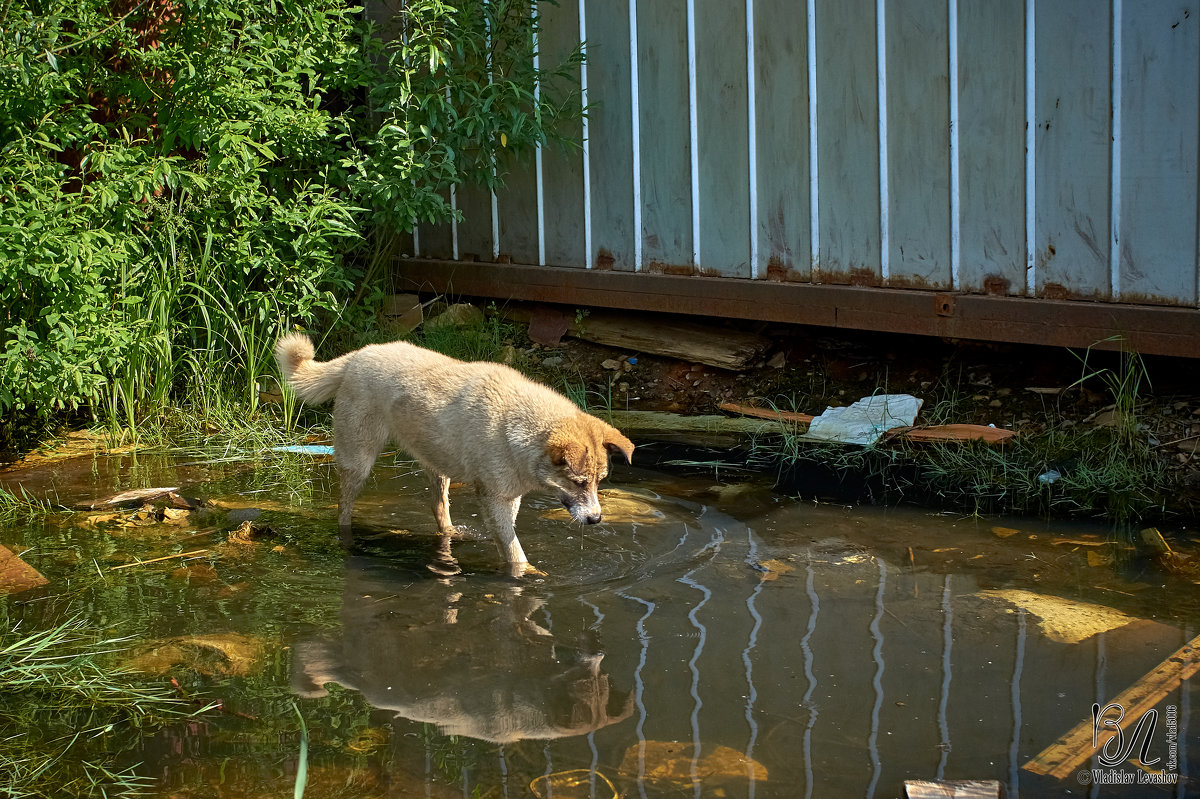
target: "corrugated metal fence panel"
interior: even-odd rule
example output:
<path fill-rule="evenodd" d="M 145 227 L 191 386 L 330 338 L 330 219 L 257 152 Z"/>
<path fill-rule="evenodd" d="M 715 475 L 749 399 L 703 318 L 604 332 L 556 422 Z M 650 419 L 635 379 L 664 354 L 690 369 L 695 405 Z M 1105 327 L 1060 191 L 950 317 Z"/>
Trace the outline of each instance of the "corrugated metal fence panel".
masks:
<path fill-rule="evenodd" d="M 583 150 L 544 149 L 540 157 L 515 164 L 499 197 L 464 187 L 455 198 L 463 223 L 418 231 L 413 250 L 425 257 L 459 256 L 522 263 L 825 283 L 927 288 L 1060 299 L 1094 299 L 1196 306 L 1200 289 L 1197 183 L 1200 146 L 1200 2 L 1148 0 L 777 0 L 566 0 L 560 5 L 543 4 L 542 56 L 550 66 L 585 38 L 588 61 L 582 72 L 589 118 L 575 129 Z"/>
<path fill-rule="evenodd" d="M 747 278 L 752 276 L 749 248 L 750 231 L 747 104 L 750 90 L 747 78 L 746 6 L 726 0 L 694 0 L 699 170 L 699 201 L 700 239 L 698 268 L 705 273 Z M 654 131 L 643 131 L 644 143 L 643 160 L 652 156 L 645 137 Z"/>
<path fill-rule="evenodd" d="M 689 132 L 689 91 L 687 9 L 683 2 L 642 2 L 638 6 L 639 39 L 653 40 L 653 46 L 639 48 L 640 126 L 653 146 L 650 154 L 641 164 L 642 195 L 644 206 L 642 221 L 644 233 L 643 257 L 648 265 L 661 264 L 665 271 L 684 273 L 694 267 L 691 215 L 691 148 Z"/>
<path fill-rule="evenodd" d="M 888 204 L 886 265 L 885 278 L 890 286 L 947 287 L 952 285 L 950 246 L 949 59 L 948 15 L 945 4 L 920 0 L 889 0 L 886 5 L 885 29 L 886 103 L 887 195 L 882 199 Z"/>
<path fill-rule="evenodd" d="M 637 235 L 635 224 L 633 170 L 630 34 L 631 30 L 625 4 L 620 2 L 593 2 L 586 3 L 586 20 L 588 67 L 589 138 L 593 251 L 586 265 L 626 270 L 634 269 L 634 240 Z"/>
<path fill-rule="evenodd" d="M 1121 52 L 1121 109 L 1119 185 L 1120 233 L 1119 289 L 1121 298 L 1131 301 L 1169 297 L 1191 304 L 1196 302 L 1197 177 L 1198 103 L 1200 96 L 1200 46 L 1200 3 L 1163 3 L 1156 0 L 1126 0 L 1123 5 Z"/>
<path fill-rule="evenodd" d="M 549 145 L 543 149 L 542 203 L 544 224 L 543 245 L 545 264 L 585 263 L 586 255 L 584 236 L 584 180 L 581 153 L 578 148 L 565 148 L 561 145 Z M 541 58 L 550 66 L 564 62 L 578 46 L 579 10 L 578 5 L 565 2 L 559 5 L 545 4 L 538 8 L 542 15 Z M 577 122 L 567 131 L 576 142 L 582 138 L 582 124 Z M 563 86 L 559 92 L 564 96 L 578 91 L 578 83 L 572 86 Z M 577 82 L 579 72 L 577 68 L 571 71 Z"/>
<path fill-rule="evenodd" d="M 1059 0 L 1037 4 L 1034 22 L 1036 34 L 1036 107 L 1035 128 L 1036 210 L 1034 248 L 1037 295 L 1060 298 L 1078 296 L 1109 297 L 1110 190 L 1111 42 L 1108 8 L 1100 8 L 1094 0 Z"/>
<path fill-rule="evenodd" d="M 849 283 L 851 274 L 858 274 L 865 283 L 881 282 L 880 246 L 877 66 L 876 62 L 875 0 L 817 0 L 815 11 L 818 216 L 817 235 L 818 261 L 814 266 L 814 282 Z"/>
<path fill-rule="evenodd" d="M 758 212 L 757 219 L 758 277 L 786 278 L 809 280 L 811 275 L 810 200 L 811 191 L 808 71 L 808 31 L 803 6 L 795 0 L 760 0 L 755 4 L 754 49 L 757 147 L 756 160 Z"/>
<path fill-rule="evenodd" d="M 960 0 L 958 7 L 958 98 L 960 185 L 960 289 L 970 291 L 1020 295 L 1025 293 L 1026 249 L 1025 226 L 1025 116 L 1024 112 L 1025 58 L 1024 0 Z"/>

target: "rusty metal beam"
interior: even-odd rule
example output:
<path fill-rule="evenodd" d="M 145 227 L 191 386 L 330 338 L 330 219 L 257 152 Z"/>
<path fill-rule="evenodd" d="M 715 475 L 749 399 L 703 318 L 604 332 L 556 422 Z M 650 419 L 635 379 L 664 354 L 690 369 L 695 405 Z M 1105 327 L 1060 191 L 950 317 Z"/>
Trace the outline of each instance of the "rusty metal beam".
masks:
<path fill-rule="evenodd" d="M 1104 340 L 1121 335 L 1129 348 L 1139 353 L 1200 358 L 1200 309 L 1098 302 L 1048 300 L 958 293 L 627 272 L 496 263 L 403 259 L 396 261 L 394 272 L 397 288 L 470 296 L 696 315 L 955 338 L 1068 347 L 1120 348 L 1120 343 Z"/>

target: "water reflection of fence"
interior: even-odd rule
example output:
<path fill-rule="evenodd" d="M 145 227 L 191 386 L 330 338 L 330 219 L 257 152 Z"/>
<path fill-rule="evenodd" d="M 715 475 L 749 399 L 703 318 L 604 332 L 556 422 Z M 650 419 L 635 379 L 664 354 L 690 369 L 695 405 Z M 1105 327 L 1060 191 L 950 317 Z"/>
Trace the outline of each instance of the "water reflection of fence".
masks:
<path fill-rule="evenodd" d="M 647 579 L 616 593 L 586 599 L 608 651 L 604 664 L 616 684 L 633 686 L 633 718 L 620 725 L 545 744 L 545 774 L 572 767 L 608 770 L 632 749 L 638 766 L 624 777 L 636 783 L 638 796 L 660 795 L 650 778 L 661 764 L 646 759 L 649 741 L 681 741 L 695 777 L 703 777 L 704 757 L 719 745 L 741 752 L 749 764 L 739 778 L 721 783 L 727 795 L 764 796 L 898 795 L 903 779 L 1002 779 L 1011 795 L 1054 795 L 1060 784 L 1024 771 L 1021 766 L 1087 715 L 1094 701 L 1106 702 L 1172 652 L 1190 633 L 1151 622 L 1137 622 L 1070 644 L 1049 639 L 1026 612 L 977 595 L 980 587 L 970 575 L 941 575 L 896 568 L 875 557 L 816 541 L 806 561 L 776 562 L 777 571 L 765 575 L 752 567 L 776 555 L 755 531 L 708 513 L 678 542 L 688 567 L 671 580 Z M 1162 701 L 1179 707 L 1179 770 L 1186 778 L 1190 697 L 1185 685 Z M 1152 751 L 1166 756 L 1161 724 Z M 1161 795 L 1186 795 L 1183 784 Z M 616 645 L 633 636 L 634 646 Z"/>

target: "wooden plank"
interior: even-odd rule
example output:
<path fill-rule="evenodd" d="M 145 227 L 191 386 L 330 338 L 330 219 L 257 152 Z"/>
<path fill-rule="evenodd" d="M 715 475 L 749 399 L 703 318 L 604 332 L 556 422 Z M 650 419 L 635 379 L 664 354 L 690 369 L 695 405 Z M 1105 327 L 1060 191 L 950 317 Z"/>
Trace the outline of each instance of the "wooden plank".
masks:
<path fill-rule="evenodd" d="M 886 40 L 889 239 L 889 285 L 941 288 L 951 288 L 950 233 L 950 194 L 948 72 L 948 25 L 945 5 L 923 0 L 893 0 L 886 5 Z"/>
<path fill-rule="evenodd" d="M 46 584 L 48 580 L 19 556 L 4 546 L 0 545 L 0 594 L 6 594 L 17 593 Z"/>
<path fill-rule="evenodd" d="M 904 785 L 908 799 L 998 799 L 1001 795 L 1001 783 L 996 780 L 963 780 L 943 781 L 905 780 Z"/>
<path fill-rule="evenodd" d="M 726 369 L 741 369 L 764 354 L 770 342 L 765 337 L 750 333 L 675 319 L 648 319 L 643 316 L 615 314 L 593 314 L 571 325 L 569 332 L 574 337 L 600 344 L 700 363 Z"/>
<path fill-rule="evenodd" d="M 175 500 L 184 501 L 177 494 L 179 487 L 149 487 L 140 489 L 131 489 L 105 498 L 81 502 L 76 505 L 76 509 L 97 509 L 121 507 L 139 507 L 144 504 L 168 500 L 173 506 L 180 507 Z"/>
<path fill-rule="evenodd" d="M 1138 353 L 1193 357 L 1200 351 L 1200 311 L 1194 309 L 959 294 L 947 295 L 923 291 L 790 283 L 577 269 L 404 259 L 396 261 L 396 287 L 430 291 L 452 286 L 462 295 L 565 304 L 571 309 L 586 306 L 709 316 L 982 340 L 1118 350 L 1122 344 L 1110 336 L 1123 335 L 1127 347 Z"/>
<path fill-rule="evenodd" d="M 1035 8 L 1036 64 L 1036 231 L 1034 241 L 1037 295 L 1052 299 L 1071 297 L 1109 298 L 1111 122 L 1111 14 L 1098 12 L 1094 0 L 1058 0 L 1052 3 L 1037 3 Z"/>
<path fill-rule="evenodd" d="M 576 143 L 574 148 L 552 143 L 543 148 L 543 175 L 544 237 L 547 264 L 582 266 L 586 263 L 584 228 L 584 188 L 582 152 L 579 144 L 582 140 L 582 120 L 563 126 L 560 132 Z M 579 9 L 577 3 L 540 2 L 538 8 L 541 18 L 540 49 L 540 67 L 545 70 L 552 70 L 562 66 L 579 45 Z M 567 69 L 567 75 L 553 78 L 543 90 L 554 93 L 560 99 L 570 98 L 574 108 L 580 107 L 579 66 Z"/>
<path fill-rule="evenodd" d="M 724 0 L 695 0 L 696 67 L 699 143 L 700 268 L 707 274 L 749 277 L 749 192 L 746 39 L 745 5 Z"/>
<path fill-rule="evenodd" d="M 694 267 L 691 216 L 691 167 L 689 121 L 686 8 L 684 4 L 665 0 L 650 0 L 638 4 L 639 36 L 639 100 L 642 144 L 643 256 L 648 269 L 687 273 Z"/>
<path fill-rule="evenodd" d="M 981 441 L 990 444 L 1004 443 L 1017 435 L 1016 431 L 973 424 L 948 424 L 932 426 L 890 429 L 884 438 L 896 437 L 914 443 Z"/>
<path fill-rule="evenodd" d="M 586 8 L 589 102 L 593 103 L 589 119 L 592 229 L 594 252 L 589 254 L 589 265 L 603 269 L 634 270 L 634 246 L 632 123 L 630 79 L 629 19 L 626 4 L 591 2 Z"/>
<path fill-rule="evenodd" d="M 718 406 L 721 410 L 736 414 L 793 423 L 799 425 L 808 425 L 816 416 L 797 412 L 783 411 L 770 408 L 765 408 L 729 402 L 724 402 Z"/>
<path fill-rule="evenodd" d="M 1195 301 L 1197 288 L 1197 151 L 1200 92 L 1200 2 L 1161 3 L 1156 0 L 1128 0 L 1123 7 L 1121 78 L 1119 288 L 1122 299 L 1149 301 Z"/>
<path fill-rule="evenodd" d="M 755 45 L 758 209 L 759 277 L 794 280 L 809 280 L 811 273 L 810 188 L 808 98 L 808 46 L 807 21 L 793 0 L 759 0 L 755 4 Z"/>
<path fill-rule="evenodd" d="M 856 282 L 878 284 L 880 269 L 878 121 L 875 8 L 874 0 L 816 0 L 819 227 L 819 272 L 813 272 L 815 282 L 849 283 L 853 275 Z"/>
<path fill-rule="evenodd" d="M 1025 221 L 1024 0 L 959 0 L 959 119 L 961 290 L 999 294 L 1023 294 L 1025 290 Z"/>
<path fill-rule="evenodd" d="M 1169 693 L 1180 687 L 1183 681 L 1200 671 L 1200 637 L 1196 637 L 1168 657 L 1158 666 L 1112 700 L 1124 710 L 1124 719 L 1132 726 L 1143 714 L 1157 705 Z M 1030 772 L 1060 779 L 1066 779 L 1096 752 L 1093 742 L 1093 721 L 1089 716 L 1022 767 Z M 1107 740 L 1105 735 L 1099 742 L 1102 747 Z"/>

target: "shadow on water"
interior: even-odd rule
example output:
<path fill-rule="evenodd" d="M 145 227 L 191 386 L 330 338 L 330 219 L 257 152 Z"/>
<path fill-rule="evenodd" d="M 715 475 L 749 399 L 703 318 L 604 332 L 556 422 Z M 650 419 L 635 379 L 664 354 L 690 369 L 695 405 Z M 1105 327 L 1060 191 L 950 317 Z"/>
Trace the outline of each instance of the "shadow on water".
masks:
<path fill-rule="evenodd" d="M 1120 731 L 1137 743 L 1115 766 L 1099 764 L 1088 735 L 1082 758 L 1059 775 L 1038 774 L 1037 758 L 1091 714 L 1146 678 L 1200 631 L 1200 595 L 1192 578 L 1125 564 L 1102 530 L 1019 520 L 966 519 L 901 509 L 865 509 L 794 502 L 760 485 L 623 470 L 604 496 L 606 524 L 573 526 L 549 498 L 528 497 L 518 522 L 523 544 L 546 577 L 518 582 L 504 578 L 497 550 L 478 527 L 478 510 L 468 489 L 451 495 L 464 538 L 454 548 L 465 574 L 437 580 L 423 568 L 435 539 L 425 480 L 404 462 L 381 463 L 359 502 L 357 544 L 351 553 L 338 548 L 334 520 L 336 482 L 327 463 L 287 455 L 266 463 L 141 460 L 132 476 L 127 459 L 50 465 L 21 476 L 32 491 L 53 488 L 61 502 L 98 498 L 118 488 L 168 484 L 209 503 L 179 525 L 78 513 L 5 523 L 0 539 L 50 578 L 50 586 L 10 596 L 2 608 L 12 622 L 45 627 L 68 614 L 83 614 L 95 627 L 137 637 L 137 646 L 114 661 L 141 668 L 150 682 L 175 678 L 186 693 L 222 700 L 222 709 L 136 740 L 120 758 L 154 780 L 161 795 L 176 797 L 292 796 L 301 738 L 292 703 L 308 722 L 308 796 L 764 797 L 901 796 L 905 779 L 998 779 L 1012 796 L 1183 796 L 1198 791 L 1192 760 L 1200 730 L 1192 682 L 1166 679 L 1142 706 L 1129 701 Z M 256 540 L 228 540 L 227 533 L 245 518 L 274 532 Z M 197 549 L 203 554 L 113 571 L 109 567 Z M 1150 786 L 1146 773 L 1165 769 L 1179 784 Z M 1132 781 L 1129 785 L 1083 786 L 1083 778 Z M 1158 710 L 1155 728 L 1135 727 L 1148 709 Z"/>

